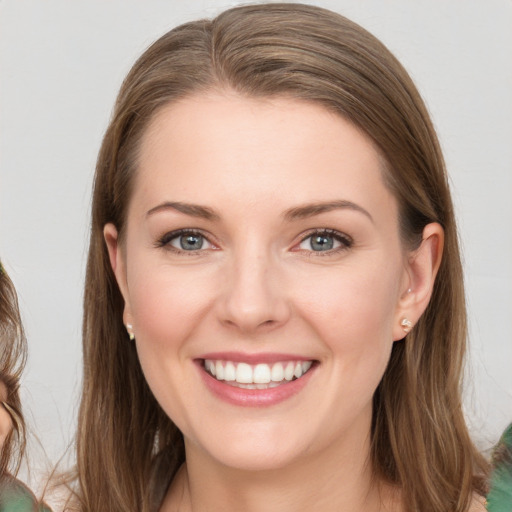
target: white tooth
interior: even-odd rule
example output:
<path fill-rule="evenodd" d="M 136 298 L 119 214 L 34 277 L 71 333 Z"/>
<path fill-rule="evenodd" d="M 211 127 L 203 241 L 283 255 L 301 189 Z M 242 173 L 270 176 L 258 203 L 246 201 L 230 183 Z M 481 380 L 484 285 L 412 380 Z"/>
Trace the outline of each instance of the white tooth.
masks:
<path fill-rule="evenodd" d="M 215 363 L 211 360 L 205 360 L 205 368 L 208 372 L 214 376 L 215 376 Z"/>
<path fill-rule="evenodd" d="M 224 368 L 224 377 L 226 381 L 234 381 L 236 377 L 236 370 L 234 364 L 231 362 L 227 362 Z"/>
<path fill-rule="evenodd" d="M 283 380 L 284 378 L 284 369 L 282 363 L 275 363 L 272 367 L 271 376 L 271 380 L 274 382 L 279 382 Z"/>
<path fill-rule="evenodd" d="M 238 383 L 237 387 L 244 389 L 256 389 L 256 385 L 252 383 L 245 383 L 247 384 L 242 383 Z"/>
<path fill-rule="evenodd" d="M 296 378 L 300 378 L 302 375 L 302 367 L 300 362 L 297 362 L 295 366 L 294 375 Z"/>
<path fill-rule="evenodd" d="M 284 377 L 287 381 L 291 381 L 293 379 L 295 366 L 294 367 L 294 363 L 290 362 L 289 362 L 286 367 L 284 371 Z"/>
<path fill-rule="evenodd" d="M 236 381 L 240 383 L 244 383 L 248 384 L 253 382 L 253 373 L 252 369 L 250 365 L 245 363 L 238 363 L 236 370 Z"/>
<path fill-rule="evenodd" d="M 271 382 L 271 376 L 270 367 L 266 364 L 257 364 L 254 370 L 253 379 L 254 383 L 261 384 L 265 384 Z"/>
<path fill-rule="evenodd" d="M 221 361 L 217 361 L 216 364 L 216 370 L 215 372 L 217 381 L 218 380 L 224 380 L 224 368 Z"/>
<path fill-rule="evenodd" d="M 306 361 L 302 363 L 302 372 L 303 374 L 307 372 L 310 368 L 312 364 L 312 361 Z"/>

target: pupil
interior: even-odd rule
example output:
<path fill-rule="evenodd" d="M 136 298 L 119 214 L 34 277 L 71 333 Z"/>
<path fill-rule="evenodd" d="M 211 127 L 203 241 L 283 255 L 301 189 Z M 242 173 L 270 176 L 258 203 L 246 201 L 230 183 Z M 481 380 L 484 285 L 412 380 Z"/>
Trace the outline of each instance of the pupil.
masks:
<path fill-rule="evenodd" d="M 180 238 L 180 244 L 182 249 L 187 250 L 198 250 L 202 248 L 203 242 L 203 237 L 200 235 L 196 235 L 191 234 L 187 235 L 182 235 Z"/>
<path fill-rule="evenodd" d="M 311 246 L 313 250 L 318 251 L 324 251 L 332 249 L 334 242 L 332 237 L 321 235 L 317 235 L 312 238 L 311 242 Z"/>

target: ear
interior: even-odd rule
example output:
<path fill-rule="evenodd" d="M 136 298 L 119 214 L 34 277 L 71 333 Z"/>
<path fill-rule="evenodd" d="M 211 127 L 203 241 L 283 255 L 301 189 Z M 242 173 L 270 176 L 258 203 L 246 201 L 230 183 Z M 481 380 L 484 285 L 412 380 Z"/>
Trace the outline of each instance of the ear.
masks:
<path fill-rule="evenodd" d="M 401 324 L 404 318 L 411 322 L 411 328 L 416 324 L 428 305 L 434 288 L 435 279 L 441 263 L 444 243 L 444 231 L 439 223 L 430 223 L 423 229 L 422 241 L 419 247 L 408 255 L 404 276 L 404 280 L 398 304 L 393 332 L 394 341 L 404 338 L 407 332 Z"/>
<path fill-rule="evenodd" d="M 125 302 L 123 317 L 123 322 L 126 326 L 133 324 L 130 307 L 127 281 L 126 266 L 126 260 L 123 252 L 123 248 L 119 242 L 119 238 L 117 228 L 111 223 L 109 223 L 104 226 L 103 232 L 109 255 L 110 263 L 120 290 Z"/>

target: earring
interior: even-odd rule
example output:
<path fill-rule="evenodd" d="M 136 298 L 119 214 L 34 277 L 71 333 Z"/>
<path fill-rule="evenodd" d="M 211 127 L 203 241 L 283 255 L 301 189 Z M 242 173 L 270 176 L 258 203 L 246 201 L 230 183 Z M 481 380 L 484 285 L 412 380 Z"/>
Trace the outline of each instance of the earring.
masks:
<path fill-rule="evenodd" d="M 403 330 L 405 333 L 409 333 L 412 328 L 413 325 L 411 321 L 406 318 L 403 318 L 400 324 L 401 325 Z"/>
<path fill-rule="evenodd" d="M 132 324 L 126 324 L 127 333 L 128 333 L 130 341 L 133 341 L 135 338 L 134 334 L 132 330 L 133 328 Z"/>

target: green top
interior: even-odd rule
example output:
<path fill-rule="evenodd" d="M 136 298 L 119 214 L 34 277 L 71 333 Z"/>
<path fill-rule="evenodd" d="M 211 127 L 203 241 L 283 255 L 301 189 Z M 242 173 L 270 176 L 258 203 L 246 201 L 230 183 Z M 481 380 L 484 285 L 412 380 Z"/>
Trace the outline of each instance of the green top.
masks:
<path fill-rule="evenodd" d="M 490 512 L 512 512 L 512 424 L 510 424 L 503 434 L 493 453 L 493 470 L 490 483 L 490 491 L 487 497 L 487 510 Z"/>
<path fill-rule="evenodd" d="M 2 478 L 0 482 L 0 512 L 51 512 L 51 509 L 44 504 L 38 503 L 34 495 L 23 483 L 9 475 Z"/>

